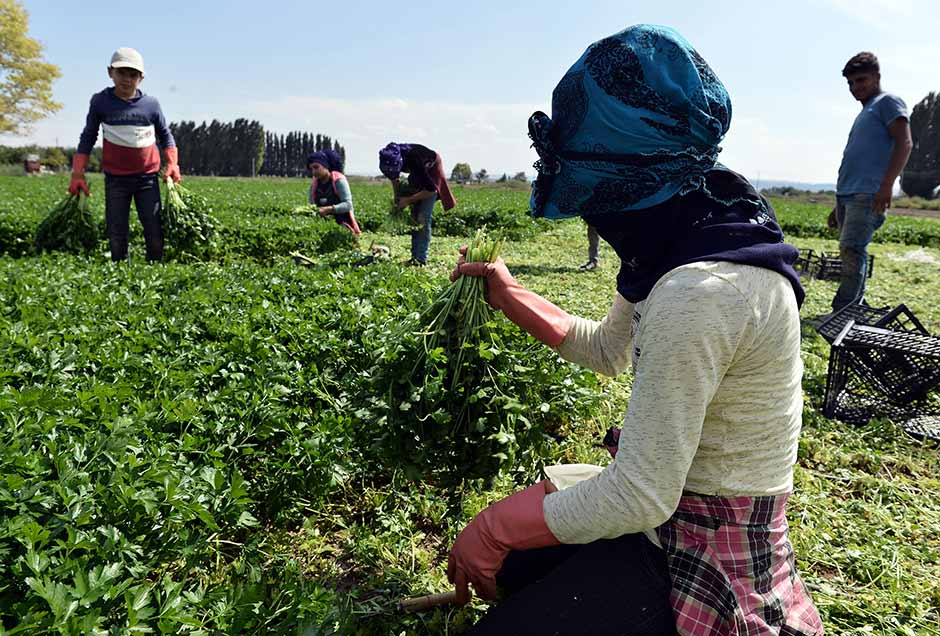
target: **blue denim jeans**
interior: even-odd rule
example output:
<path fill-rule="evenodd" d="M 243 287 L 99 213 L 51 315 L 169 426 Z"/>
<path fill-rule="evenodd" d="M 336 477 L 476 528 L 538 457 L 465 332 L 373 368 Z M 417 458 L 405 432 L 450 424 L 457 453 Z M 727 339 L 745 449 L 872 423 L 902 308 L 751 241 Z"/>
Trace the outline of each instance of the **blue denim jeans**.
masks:
<path fill-rule="evenodd" d="M 849 304 L 859 302 L 863 299 L 867 275 L 868 259 L 867 246 L 871 241 L 874 233 L 885 221 L 887 215 L 873 211 L 873 194 L 851 194 L 837 197 L 837 218 L 840 232 L 841 282 L 831 306 L 836 311 Z"/>
<path fill-rule="evenodd" d="M 432 233 L 432 218 L 434 206 L 438 196 L 436 194 L 417 203 L 413 204 L 411 213 L 412 217 L 421 227 L 411 232 L 411 258 L 421 263 L 426 263 L 428 257 L 430 244 Z"/>
<path fill-rule="evenodd" d="M 122 261 L 127 259 L 128 251 L 130 205 L 133 199 L 143 230 L 146 248 L 146 257 L 148 261 L 161 261 L 163 254 L 163 234 L 160 215 L 161 203 L 158 175 L 155 173 L 143 175 L 105 175 L 105 186 L 106 222 L 112 261 Z"/>

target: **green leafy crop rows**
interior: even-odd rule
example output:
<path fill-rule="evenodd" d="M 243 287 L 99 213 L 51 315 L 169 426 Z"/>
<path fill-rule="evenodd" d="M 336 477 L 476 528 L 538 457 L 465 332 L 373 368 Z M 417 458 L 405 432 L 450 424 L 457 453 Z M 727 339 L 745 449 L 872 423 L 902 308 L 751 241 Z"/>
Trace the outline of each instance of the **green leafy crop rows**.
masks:
<path fill-rule="evenodd" d="M 203 259 L 226 260 L 245 258 L 270 263 L 278 256 L 294 251 L 310 254 L 320 254 L 353 246 L 354 240 L 347 230 L 328 219 L 294 213 L 295 208 L 306 201 L 307 181 L 299 179 L 281 180 L 190 179 L 184 182 L 186 186 L 209 201 L 210 205 L 204 211 L 218 219 L 218 237 L 211 251 L 200 255 Z M 532 219 L 526 215 L 527 199 L 517 191 L 455 189 L 461 199 L 460 206 L 444 214 L 438 204 L 434 222 L 434 234 L 464 237 L 482 226 L 499 227 L 502 235 L 513 240 L 530 237 L 546 228 L 546 222 Z M 33 242 L 34 234 L 41 221 L 65 194 L 67 180 L 56 177 L 33 179 L 0 176 L 0 253 L 18 257 L 36 252 Z M 353 187 L 357 220 L 364 231 L 376 232 L 386 223 L 392 192 L 389 185 L 355 181 Z M 91 177 L 92 196 L 89 203 L 100 228 L 100 250 L 106 249 L 106 237 L 104 228 L 103 179 Z M 131 240 L 141 242 L 139 224 L 131 220 Z M 169 254 L 175 254 L 172 243 L 168 239 Z"/>
<path fill-rule="evenodd" d="M 405 268 L 396 263 L 407 254 L 408 236 L 376 233 L 386 218 L 390 187 L 353 182 L 363 243 L 386 243 L 397 258 L 363 267 L 348 232 L 330 221 L 290 214 L 307 194 L 304 180 L 187 179 L 186 185 L 205 197 L 220 222 L 219 253 L 204 262 L 110 264 L 103 243 L 92 255 L 34 254 L 30 244 L 37 222 L 62 198 L 65 181 L 0 177 L 0 626 L 0 634 L 461 634 L 486 608 L 481 604 L 405 617 L 393 611 L 399 597 L 444 591 L 446 551 L 463 525 L 483 506 L 527 483 L 549 462 L 607 462 L 597 443 L 604 428 L 619 421 L 629 397 L 630 377 L 605 378 L 569 365 L 498 316 L 491 323 L 492 339 L 472 354 L 498 372 L 451 393 L 434 370 L 445 367 L 442 351 L 428 352 L 429 383 L 419 379 L 407 354 L 420 344 L 420 335 L 407 329 L 440 293 L 460 246 L 480 222 L 509 235 L 502 254 L 519 281 L 573 313 L 600 320 L 612 299 L 618 260 L 605 244 L 597 272 L 577 272 L 587 248 L 583 222 L 537 223 L 524 216 L 525 192 L 459 189 L 457 211 L 439 214 L 428 268 Z M 911 439 L 883 421 L 855 428 L 819 416 L 829 350 L 825 342 L 808 328 L 803 336 L 805 423 L 788 514 L 799 567 L 831 634 L 940 635 L 940 448 Z M 906 302 L 931 331 L 940 333 L 940 253 L 935 249 L 940 223 L 891 217 L 880 233 L 868 298 L 874 305 Z M 776 207 L 792 243 L 830 252 L 836 247 L 824 228 L 826 209 Z M 474 415 L 466 442 L 481 437 L 480 474 L 464 472 L 451 441 L 457 414 L 470 399 Z M 826 312 L 836 284 L 807 280 L 806 316 Z M 286 255 L 294 249 L 314 256 L 313 267 L 300 268 Z M 91 181 L 99 207 L 102 183 Z"/>

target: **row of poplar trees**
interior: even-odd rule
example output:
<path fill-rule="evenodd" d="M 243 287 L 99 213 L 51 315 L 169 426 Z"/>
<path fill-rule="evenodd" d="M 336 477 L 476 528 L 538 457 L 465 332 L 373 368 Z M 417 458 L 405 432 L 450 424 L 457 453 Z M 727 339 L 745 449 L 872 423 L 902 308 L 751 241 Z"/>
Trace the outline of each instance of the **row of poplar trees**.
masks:
<path fill-rule="evenodd" d="M 183 174 L 225 176 L 302 176 L 306 174 L 306 156 L 312 152 L 328 148 L 335 150 L 345 160 L 345 149 L 336 141 L 325 135 L 297 131 L 284 134 L 266 132 L 260 122 L 241 118 L 227 124 L 214 119 L 211 123 L 204 122 L 198 126 L 192 121 L 173 122 L 169 126 L 179 149 L 180 168 Z"/>
<path fill-rule="evenodd" d="M 337 152 L 345 163 L 346 150 L 338 142 L 325 135 L 295 131 L 284 135 L 269 133 L 265 134 L 264 161 L 258 174 L 276 176 L 303 176 L 307 174 L 306 157 L 313 152 L 326 149 L 331 149 Z"/>
<path fill-rule="evenodd" d="M 909 160 L 901 176 L 901 187 L 906 195 L 934 198 L 940 185 L 940 93 L 931 93 L 915 106 L 911 113 L 910 119 L 913 147 Z"/>
<path fill-rule="evenodd" d="M 210 123 L 204 122 L 197 126 L 192 120 L 169 124 L 179 150 L 180 167 L 183 174 L 230 176 L 251 176 L 257 173 L 264 156 L 264 127 L 258 122 L 240 118 L 231 123 L 225 123 L 214 120 Z"/>

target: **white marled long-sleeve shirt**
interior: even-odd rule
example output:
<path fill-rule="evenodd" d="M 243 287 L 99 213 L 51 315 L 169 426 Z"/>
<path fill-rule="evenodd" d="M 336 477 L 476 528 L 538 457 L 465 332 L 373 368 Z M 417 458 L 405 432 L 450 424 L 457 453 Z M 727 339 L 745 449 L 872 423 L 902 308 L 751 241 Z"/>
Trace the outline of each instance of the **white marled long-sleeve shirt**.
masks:
<path fill-rule="evenodd" d="M 562 543 L 584 543 L 652 529 L 664 523 L 675 511 L 683 491 L 720 496 L 760 496 L 790 492 L 802 413 L 799 309 L 790 282 L 781 275 L 768 269 L 723 262 L 700 262 L 676 268 L 661 278 L 644 301 L 633 305 L 618 294 L 605 320 L 598 322 L 575 317 L 558 352 L 568 360 L 611 376 L 622 372 L 632 359 L 635 379 L 616 458 L 596 476 L 545 498 L 543 506 L 548 527 Z"/>

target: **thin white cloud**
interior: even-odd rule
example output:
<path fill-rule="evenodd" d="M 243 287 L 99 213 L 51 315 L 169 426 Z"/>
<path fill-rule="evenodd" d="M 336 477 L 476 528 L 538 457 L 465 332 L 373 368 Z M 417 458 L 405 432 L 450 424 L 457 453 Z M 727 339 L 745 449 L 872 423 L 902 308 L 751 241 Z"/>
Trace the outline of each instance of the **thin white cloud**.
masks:
<path fill-rule="evenodd" d="M 758 117 L 738 117 L 724 143 L 719 160 L 732 169 L 743 173 L 752 180 L 782 180 L 815 183 L 834 183 L 841 158 L 842 145 L 830 139 L 808 135 L 794 135 Z M 800 161 L 794 161 L 794 157 L 799 157 Z"/>
<path fill-rule="evenodd" d="M 474 104 L 433 101 L 412 101 L 395 98 L 341 99 L 315 96 L 294 95 L 247 104 L 240 110 L 264 122 L 268 130 L 283 132 L 300 128 L 327 134 L 343 143 L 347 150 L 347 171 L 352 174 L 377 174 L 377 151 L 390 141 L 422 143 L 440 152 L 447 168 L 458 162 L 468 162 L 475 171 L 485 167 L 491 174 L 530 172 L 536 155 L 529 147 L 526 124 L 528 117 L 534 110 L 545 109 L 545 105 L 484 103 Z"/>

